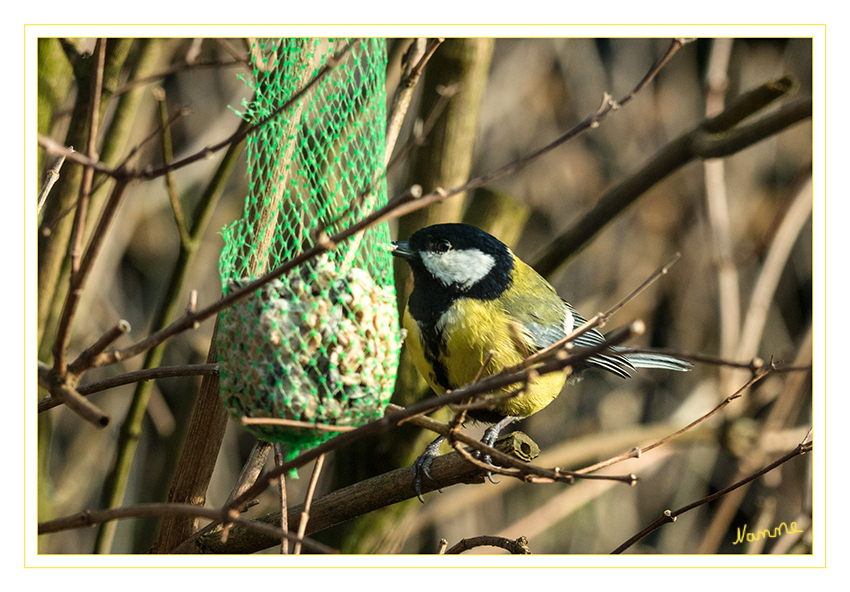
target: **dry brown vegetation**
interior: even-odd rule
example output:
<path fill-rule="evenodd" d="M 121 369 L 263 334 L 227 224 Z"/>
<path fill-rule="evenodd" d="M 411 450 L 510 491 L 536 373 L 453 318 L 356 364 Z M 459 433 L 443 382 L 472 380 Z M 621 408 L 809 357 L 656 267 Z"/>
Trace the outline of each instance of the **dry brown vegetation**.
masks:
<path fill-rule="evenodd" d="M 399 147 L 414 134 L 414 120 L 441 115 L 388 174 L 390 198 L 418 183 L 427 197 L 438 187 L 452 189 L 533 153 L 597 114 L 605 115 L 578 135 L 504 176 L 391 222 L 399 237 L 433 221 L 470 221 L 499 236 L 552 281 L 559 293 L 587 317 L 614 305 L 678 252 L 682 256 L 663 276 L 609 319 L 605 331 L 642 319 L 648 331 L 628 343 L 693 355 L 696 368 L 688 374 L 643 371 L 629 382 L 590 372 L 543 411 L 519 425 L 543 450 L 534 465 L 576 470 L 660 440 L 707 414 L 764 370 L 771 370 L 717 413 L 677 438 L 603 472 L 638 475 L 634 488 L 611 479 L 541 484 L 500 477 L 500 483 L 449 487 L 420 504 L 412 498 L 309 536 L 329 548 L 358 553 L 437 553 L 441 539 L 481 553 L 490 549 L 459 541 L 495 535 L 506 550 L 539 553 L 609 553 L 664 515 L 724 490 L 794 450 L 808 437 L 812 420 L 812 125 L 811 121 L 812 45 L 809 39 L 702 39 L 685 44 L 633 98 L 629 94 L 671 46 L 665 39 L 448 39 L 430 56 L 399 135 Z M 48 171 L 60 153 L 68 155 L 39 219 L 39 331 L 42 384 L 66 404 L 39 411 L 39 523 L 89 510 L 167 502 L 194 416 L 202 374 L 214 375 L 207 358 L 214 321 L 175 334 L 153 355 L 104 360 L 64 384 L 59 378 L 87 365 L 76 357 L 106 334 L 122 349 L 182 316 L 194 290 L 199 310 L 219 299 L 220 229 L 240 214 L 247 190 L 240 142 L 222 143 L 240 130 L 240 118 L 230 109 L 251 95 L 236 73 L 247 72 L 245 40 L 39 40 L 40 170 Z M 642 553 L 811 553 L 812 455 L 798 455 L 738 489 L 684 513 L 629 548 Z M 346 445 L 326 456 L 314 503 L 327 493 L 409 464 L 434 435 L 407 423 Z M 93 529 L 63 529 L 40 537 L 41 553 L 144 553 L 157 546 L 163 512 L 155 509 Z M 220 446 L 213 444 L 206 493 L 207 521 L 226 503 L 254 441 L 237 423 L 228 421 Z M 162 377 L 140 390 L 133 384 L 113 387 L 75 402 L 88 384 L 143 368 L 194 366 L 191 376 Z M 394 402 L 407 407 L 427 393 L 404 361 Z M 392 98 L 410 40 L 390 40 L 387 85 Z M 801 532 L 735 545 L 741 527 L 753 532 L 795 522 Z M 230 545 L 246 540 L 244 550 L 267 550 L 276 532 L 255 533 L 234 526 Z M 243 517 L 279 514 L 280 500 L 271 487 Z M 291 507 L 304 500 L 310 465 L 286 485 Z M 221 143 L 222 149 L 167 174 L 160 167 Z M 78 301 L 66 296 L 79 268 L 88 272 Z M 88 261 L 85 248 L 91 236 L 102 236 L 103 244 Z M 208 550 L 229 551 L 219 533 L 205 543 Z M 63 304 L 74 300 L 73 325 L 63 326 Z M 104 211 L 114 215 L 102 234 L 95 228 Z M 621 106 L 601 102 L 606 92 L 616 99 L 631 97 Z M 406 278 L 400 270 L 397 285 L 403 302 Z M 178 283 L 173 271 L 192 256 Z M 204 424 L 188 443 L 198 448 Z"/>

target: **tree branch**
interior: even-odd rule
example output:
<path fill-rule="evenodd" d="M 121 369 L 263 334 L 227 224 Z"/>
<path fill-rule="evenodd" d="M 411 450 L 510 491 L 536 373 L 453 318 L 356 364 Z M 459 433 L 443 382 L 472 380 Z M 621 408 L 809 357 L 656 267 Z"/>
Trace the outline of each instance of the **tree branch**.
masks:
<path fill-rule="evenodd" d="M 697 158 L 717 158 L 730 155 L 778 133 L 812 116 L 812 101 L 808 97 L 783 106 L 754 123 L 737 129 L 730 129 L 744 118 L 774 101 L 794 88 L 790 79 L 784 78 L 777 81 L 768 83 L 740 97 L 722 113 L 701 123 L 692 130 L 670 143 L 656 154 L 642 169 L 605 194 L 591 209 L 574 222 L 534 260 L 532 267 L 544 276 L 550 276 L 613 219 L 653 186 L 674 172 Z"/>
<path fill-rule="evenodd" d="M 665 510 L 661 517 L 618 547 L 610 553 L 614 554 L 621 553 L 665 524 L 676 521 L 677 517 L 686 512 L 715 500 L 745 485 L 796 457 L 811 452 L 814 444 L 810 441 L 800 443 L 796 448 L 779 459 L 747 477 L 713 494 L 673 511 Z"/>
<path fill-rule="evenodd" d="M 460 554 L 466 551 L 477 547 L 486 546 L 501 548 L 506 550 L 513 554 L 531 554 L 526 537 L 522 536 L 515 540 L 497 536 L 488 536 L 484 535 L 470 538 L 463 539 L 444 552 L 444 554 Z"/>
<path fill-rule="evenodd" d="M 416 497 L 413 485 L 413 466 L 407 466 L 363 481 L 320 497 L 313 501 L 305 535 L 312 534 L 386 506 Z M 252 553 L 280 544 L 280 539 L 261 533 L 249 531 L 241 525 L 235 525 L 230 530 L 226 541 L 222 540 L 221 531 L 210 533 L 200 538 L 191 550 L 216 553 Z M 433 461 L 432 470 L 435 480 L 423 482 L 423 491 L 430 491 L 461 483 L 484 483 L 486 471 L 469 464 L 461 455 L 454 452 L 439 456 Z M 495 443 L 497 450 L 530 460 L 540 450 L 524 433 L 514 432 Z M 288 509 L 289 528 L 294 531 L 299 530 L 304 508 L 302 504 Z M 279 524 L 281 517 L 279 511 L 257 518 L 256 522 L 267 524 Z"/>
<path fill-rule="evenodd" d="M 108 510 L 84 511 L 75 515 L 39 523 L 37 534 L 41 535 L 88 527 L 120 519 L 153 517 L 182 516 L 197 517 L 216 520 L 221 517 L 220 511 L 191 504 L 182 504 L 169 503 L 165 504 L 145 504 L 133 507 L 116 508 Z M 238 515 L 229 515 L 227 521 L 263 535 L 275 537 L 278 541 L 283 538 L 301 543 L 306 548 L 317 553 L 336 553 L 336 551 L 318 542 L 296 536 L 272 525 L 239 517 Z"/>

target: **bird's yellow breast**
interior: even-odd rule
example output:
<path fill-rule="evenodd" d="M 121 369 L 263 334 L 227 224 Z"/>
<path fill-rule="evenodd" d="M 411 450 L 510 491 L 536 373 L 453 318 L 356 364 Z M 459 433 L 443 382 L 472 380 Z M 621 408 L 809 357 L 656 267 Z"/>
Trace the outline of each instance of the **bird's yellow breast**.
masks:
<path fill-rule="evenodd" d="M 436 328 L 440 339 L 438 344 L 428 343 L 419 324 L 411 315 L 409 309 L 405 311 L 403 324 L 408 333 L 406 344 L 414 364 L 428 383 L 438 394 L 469 384 L 480 374 L 483 378 L 520 363 L 532 350 L 528 336 L 521 324 L 507 316 L 497 300 L 486 301 L 461 298 L 454 302 L 438 320 Z M 540 410 L 557 397 L 566 380 L 565 373 L 558 372 L 537 377 L 522 394 L 499 403 L 494 410 L 505 416 L 526 417 Z M 520 383 L 497 390 L 496 394 L 508 393 L 520 388 Z M 485 369 L 481 371 L 492 350 L 492 355 Z M 439 380 L 441 375 L 447 378 L 447 385 Z M 443 372 L 437 371 L 434 366 L 442 366 Z"/>

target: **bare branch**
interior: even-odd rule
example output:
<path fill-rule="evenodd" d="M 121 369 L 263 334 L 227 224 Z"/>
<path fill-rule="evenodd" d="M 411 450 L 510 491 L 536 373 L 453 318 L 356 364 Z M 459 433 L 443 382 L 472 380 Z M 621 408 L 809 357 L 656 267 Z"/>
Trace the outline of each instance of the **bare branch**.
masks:
<path fill-rule="evenodd" d="M 711 410 L 686 426 L 654 443 L 640 448 L 635 448 L 630 451 L 576 471 L 576 473 L 589 473 L 631 458 L 638 458 L 643 454 L 666 443 L 690 430 L 705 421 L 742 396 L 743 392 L 764 378 L 770 373 L 770 368 L 755 376 L 746 384 L 733 394 L 729 396 Z"/>
<path fill-rule="evenodd" d="M 253 292 L 259 287 L 337 245 L 345 239 L 356 235 L 364 229 L 385 221 L 391 220 L 451 196 L 488 183 L 500 177 L 516 171 L 583 131 L 590 128 L 593 121 L 597 123 L 614 109 L 611 104 L 603 104 L 597 111 L 576 127 L 545 147 L 494 172 L 480 177 L 448 191 L 439 187 L 429 194 L 421 197 L 418 187 L 412 188 L 362 220 L 295 257 L 288 262 L 262 277 L 233 292 L 216 303 L 196 313 L 185 316 L 163 330 L 124 350 L 101 356 L 93 363 L 97 366 L 114 363 L 118 360 L 137 355 L 170 337 L 191 327 L 225 308 L 237 300 Z M 656 74 L 660 68 L 681 46 L 680 42 L 674 41 L 663 59 L 651 69 L 639 86 L 623 99 L 620 104 L 626 102 Z"/>
<path fill-rule="evenodd" d="M 220 511 L 191 504 L 178 504 L 174 503 L 158 504 L 151 503 L 137 506 L 93 511 L 89 510 L 70 516 L 40 523 L 38 529 L 38 535 L 54 533 L 72 529 L 83 528 L 120 519 L 173 516 L 190 516 L 221 521 L 222 515 Z M 306 548 L 317 553 L 336 553 L 337 551 L 325 545 L 313 540 L 299 537 L 274 526 L 260 522 L 242 518 L 235 514 L 228 514 L 225 521 L 267 536 L 272 536 L 278 539 L 283 538 L 300 543 Z"/>
<path fill-rule="evenodd" d="M 65 376 L 67 369 L 65 357 L 70 339 L 70 331 L 76 309 L 82 295 L 82 291 L 93 264 L 101 248 L 108 229 L 116 213 L 127 186 L 127 180 L 118 180 L 103 210 L 99 221 L 77 270 L 70 275 L 70 286 L 63 307 L 53 347 L 54 362 L 53 371 L 60 376 Z"/>
<path fill-rule="evenodd" d="M 665 510 L 660 518 L 615 549 L 611 554 L 617 554 L 621 553 L 665 524 L 676 521 L 677 517 L 686 512 L 715 500 L 745 485 L 798 456 L 811 452 L 814 444 L 810 441 L 801 443 L 793 450 L 779 459 L 747 477 L 713 494 L 673 511 Z"/>
<path fill-rule="evenodd" d="M 60 170 L 65 161 L 65 156 L 60 156 L 46 173 L 44 183 L 38 197 L 38 201 L 37 212 L 40 213 L 50 191 L 60 176 Z M 69 150 L 73 151 L 72 146 Z"/>
<path fill-rule="evenodd" d="M 681 40 L 674 40 L 665 54 L 650 70 L 635 89 L 618 102 L 612 101 L 610 96 L 606 93 L 599 108 L 588 116 L 581 122 L 550 143 L 535 151 L 501 168 L 473 179 L 464 184 L 449 190 L 438 188 L 421 198 L 419 202 L 405 205 L 393 212 L 392 219 L 402 216 L 431 204 L 441 202 L 447 198 L 491 183 L 496 180 L 519 170 L 568 141 L 576 137 L 587 130 L 598 127 L 603 119 L 629 101 L 656 76 L 659 71 L 682 46 Z"/>
<path fill-rule="evenodd" d="M 324 454 L 316 459 L 304 503 L 298 528 L 298 538 L 304 538 L 310 515 L 310 509 L 318 480 L 324 461 Z M 301 544 L 296 542 L 294 548 L 294 554 L 300 554 L 301 550 Z"/>
<path fill-rule="evenodd" d="M 96 62 L 92 80 L 91 101 L 89 111 L 89 126 L 86 150 L 86 155 L 94 161 L 98 156 L 96 151 L 100 112 L 106 50 L 106 39 L 98 39 L 95 46 Z M 71 270 L 72 275 L 79 270 L 82 245 L 87 217 L 89 199 L 92 187 L 94 172 L 90 166 L 84 168 L 78 199 L 70 250 Z M 60 365 L 65 365 L 63 360 Z"/>
<path fill-rule="evenodd" d="M 413 482 L 413 466 L 406 466 L 359 482 L 344 488 L 333 491 L 314 500 L 310 512 L 310 519 L 305 532 L 308 536 L 375 510 L 415 497 Z M 252 553 L 279 544 L 279 539 L 262 534 L 258 535 L 234 524 L 225 543 L 219 532 L 211 532 L 197 539 L 193 545 L 181 546 L 181 551 L 200 551 L 218 553 Z M 447 453 L 434 460 L 435 477 L 439 474 L 438 481 L 423 484 L 423 489 L 427 491 L 460 483 L 484 483 L 485 472 L 471 465 L 456 453 Z M 514 432 L 496 442 L 497 449 L 530 460 L 540 449 L 522 432 Z M 288 508 L 288 520 L 290 529 L 299 530 L 303 509 L 303 504 Z M 259 522 L 278 525 L 281 517 L 277 512 L 256 518 Z"/>
<path fill-rule="evenodd" d="M 129 322 L 122 319 L 93 344 L 85 350 L 67 367 L 70 374 L 78 374 L 82 369 L 86 368 L 92 359 L 103 351 L 119 338 L 123 335 L 128 333 L 131 329 Z"/>
<path fill-rule="evenodd" d="M 48 365 L 38 362 L 38 380 L 40 385 L 48 390 L 56 400 L 63 402 L 74 412 L 97 427 L 105 427 L 111 419 L 100 408 L 94 405 L 77 392 L 73 385 L 73 380 L 56 375 Z"/>
<path fill-rule="evenodd" d="M 184 213 L 180 202 L 173 171 L 169 170 L 164 176 L 166 188 L 181 243 L 185 248 L 189 245 L 192 239 L 186 224 Z M 160 143 L 164 163 L 167 167 L 173 158 L 171 132 L 169 121 L 168 110 L 164 89 L 158 88 L 154 94 L 158 104 L 161 130 L 162 130 Z"/>
<path fill-rule="evenodd" d="M 528 540 L 524 536 L 514 540 L 509 539 L 504 537 L 484 535 L 470 538 L 463 539 L 447 550 L 443 554 L 459 554 L 474 548 L 484 546 L 498 547 L 506 550 L 513 554 L 531 554 L 528 544 Z"/>
<path fill-rule="evenodd" d="M 106 164 L 97 162 L 90 157 L 80 158 L 79 153 L 72 153 L 57 143 L 42 136 L 38 136 L 39 144 L 48 152 L 60 154 L 71 160 L 118 179 L 129 180 L 148 180 L 162 176 L 169 172 L 208 158 L 217 152 L 229 146 L 240 142 L 254 131 L 262 127 L 299 100 L 342 61 L 351 49 L 358 44 L 359 39 L 345 46 L 340 52 L 329 58 L 318 74 L 288 100 L 265 117 L 246 129 L 239 129 L 229 137 L 196 153 L 175 162 L 151 169 L 137 170 L 121 167 L 114 169 Z"/>
<path fill-rule="evenodd" d="M 426 43 L 424 39 L 414 39 L 404 58 L 404 71 L 392 101 L 392 105 L 387 120 L 385 159 L 385 164 L 389 162 L 405 116 L 407 112 L 416 85 L 427 62 L 444 39 L 433 39 Z"/>
<path fill-rule="evenodd" d="M 155 368 L 144 369 L 123 374 L 99 381 L 79 386 L 75 389 L 80 395 L 85 396 L 120 386 L 148 380 L 186 376 L 200 376 L 213 375 L 218 373 L 217 363 L 176 366 L 162 366 Z M 47 396 L 39 401 L 38 408 L 39 413 L 63 404 L 63 401 L 51 396 Z M 49 371 L 49 367 L 44 366 L 44 371 Z"/>
<path fill-rule="evenodd" d="M 810 98 L 787 104 L 751 124 L 732 130 L 740 121 L 786 94 L 793 88 L 792 80 L 785 78 L 765 84 L 737 98 L 723 113 L 703 122 L 659 151 L 642 169 L 605 194 L 595 206 L 575 221 L 536 258 L 532 265 L 542 276 L 549 276 L 579 250 L 600 230 L 650 188 L 690 162 L 698 158 L 718 158 L 730 155 L 774 135 L 799 122 L 811 117 L 813 104 Z"/>

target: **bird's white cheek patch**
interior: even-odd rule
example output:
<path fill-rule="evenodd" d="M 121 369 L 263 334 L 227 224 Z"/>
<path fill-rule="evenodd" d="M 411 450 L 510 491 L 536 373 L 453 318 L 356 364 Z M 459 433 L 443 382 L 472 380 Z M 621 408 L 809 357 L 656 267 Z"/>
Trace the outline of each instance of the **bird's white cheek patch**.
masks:
<path fill-rule="evenodd" d="M 426 252 L 421 254 L 423 264 L 434 277 L 446 286 L 454 284 L 463 289 L 467 289 L 486 276 L 495 264 L 495 258 L 477 249 L 468 249 L 443 253 Z"/>

